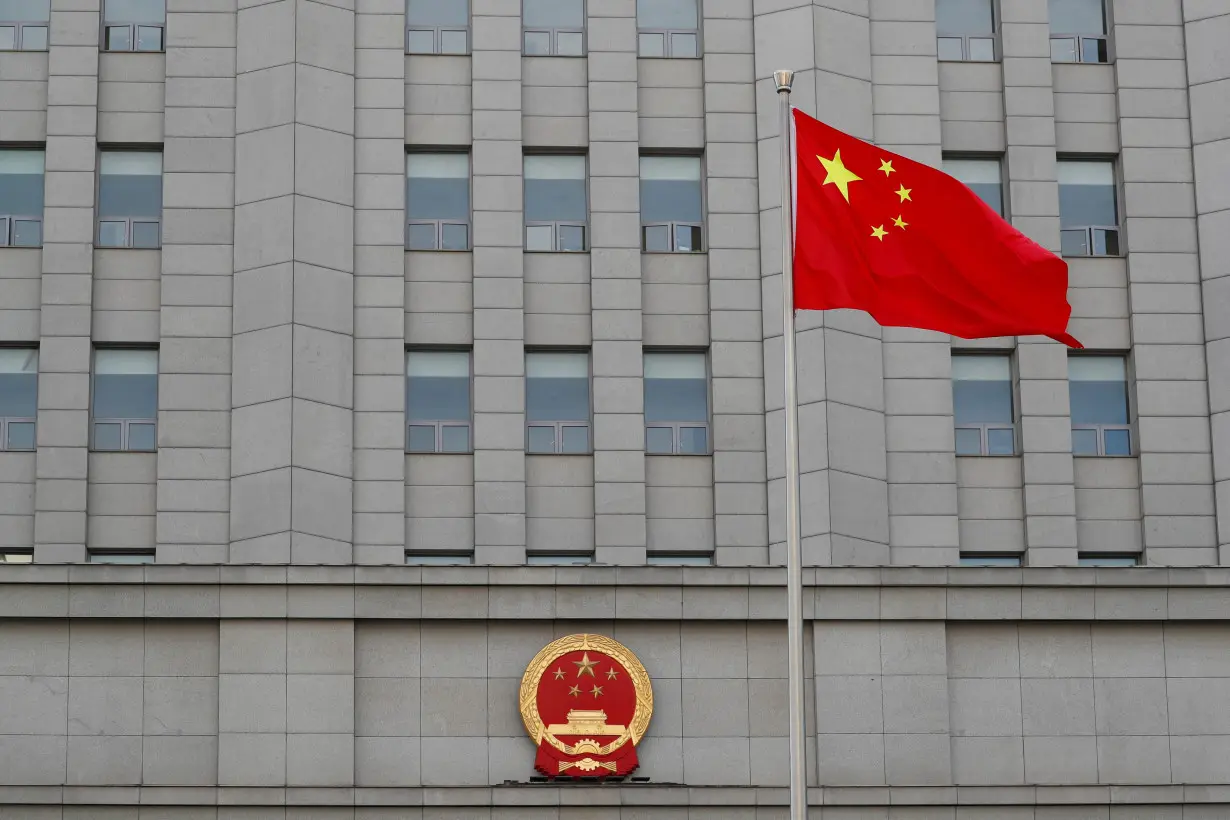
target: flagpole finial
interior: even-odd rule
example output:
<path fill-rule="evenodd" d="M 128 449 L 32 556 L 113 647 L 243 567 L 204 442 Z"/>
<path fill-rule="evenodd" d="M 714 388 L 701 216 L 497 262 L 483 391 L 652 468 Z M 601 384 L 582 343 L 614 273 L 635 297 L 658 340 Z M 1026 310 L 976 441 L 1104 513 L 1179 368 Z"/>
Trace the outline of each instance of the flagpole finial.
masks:
<path fill-rule="evenodd" d="M 791 90 L 794 77 L 794 71 L 790 70 L 778 70 L 772 73 L 776 84 L 776 88 L 779 93 L 783 91 L 789 93 Z"/>

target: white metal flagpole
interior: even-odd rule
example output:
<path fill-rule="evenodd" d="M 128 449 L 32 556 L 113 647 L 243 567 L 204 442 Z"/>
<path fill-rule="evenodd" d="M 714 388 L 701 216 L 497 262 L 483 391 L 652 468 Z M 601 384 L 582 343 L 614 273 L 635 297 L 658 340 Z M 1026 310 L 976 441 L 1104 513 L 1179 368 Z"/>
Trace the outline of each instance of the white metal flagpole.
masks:
<path fill-rule="evenodd" d="M 779 97 L 781 152 L 781 235 L 783 258 L 782 290 L 784 366 L 787 591 L 788 682 L 790 762 L 790 820 L 806 820 L 808 812 L 806 770 L 804 667 L 802 588 L 802 557 L 800 527 L 797 388 L 796 375 L 795 315 L 793 293 L 793 222 L 792 153 L 790 97 L 794 71 L 780 70 L 773 73 Z"/>

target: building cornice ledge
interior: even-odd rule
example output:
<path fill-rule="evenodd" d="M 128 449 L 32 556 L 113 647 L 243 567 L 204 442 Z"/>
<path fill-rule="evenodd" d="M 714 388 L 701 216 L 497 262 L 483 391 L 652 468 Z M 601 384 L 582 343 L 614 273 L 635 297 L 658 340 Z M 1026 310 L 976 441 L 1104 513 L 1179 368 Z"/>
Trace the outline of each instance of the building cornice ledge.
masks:
<path fill-rule="evenodd" d="M 784 570 L 777 568 L 281 566 L 202 566 L 0 565 L 0 618 L 230 618 L 780 620 L 784 618 Z M 805 612 L 813 620 L 1086 621 L 1230 621 L 1230 567 L 1186 568 L 858 568 L 818 567 L 805 570 Z"/>

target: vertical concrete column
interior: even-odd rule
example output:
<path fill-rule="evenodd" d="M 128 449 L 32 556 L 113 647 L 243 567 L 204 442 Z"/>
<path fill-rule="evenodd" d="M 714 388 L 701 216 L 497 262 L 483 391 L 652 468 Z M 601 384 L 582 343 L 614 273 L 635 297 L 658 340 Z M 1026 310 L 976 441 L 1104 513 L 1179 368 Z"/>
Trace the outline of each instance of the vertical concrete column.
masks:
<path fill-rule="evenodd" d="M 1218 564 L 1230 564 L 1230 192 L 1224 182 L 1230 169 L 1230 62 L 1226 61 L 1225 45 L 1230 37 L 1230 8 L 1213 4 L 1197 8 L 1198 4 L 1186 3 L 1183 8 L 1186 40 L 1187 76 L 1194 158 L 1196 205 L 1198 221 L 1205 351 L 1212 427 L 1213 472 L 1217 525 Z M 1145 497 L 1147 515 L 1149 502 Z"/>
<path fill-rule="evenodd" d="M 591 255 L 592 354 L 594 410 L 593 438 L 594 458 L 595 559 L 602 564 L 644 564 L 647 544 L 643 393 L 641 244 L 639 210 L 639 160 L 637 30 L 634 4 L 608 1 L 589 3 L 588 74 Z"/>
<path fill-rule="evenodd" d="M 1055 124 L 1047 0 L 1004 0 L 1001 5 L 1004 87 L 1010 209 L 1013 225 L 1038 243 L 1058 253 L 1059 246 L 1059 221 Z M 1076 564 L 1075 495 L 1068 396 L 1066 348 L 1039 337 L 1021 337 L 1017 346 L 1017 366 L 1020 383 L 1026 549 L 1030 565 Z"/>
<path fill-rule="evenodd" d="M 51 8 L 48 92 L 43 261 L 41 282 L 39 374 L 35 503 L 35 562 L 80 562 L 86 557 L 86 511 L 91 351 L 91 318 L 98 83 L 99 0 L 54 0 Z"/>
<path fill-rule="evenodd" d="M 891 564 L 942 565 L 957 563 L 959 548 L 956 472 L 951 375 L 951 337 L 946 334 L 902 328 L 883 328 L 884 388 Z M 930 2 L 909 5 L 873 4 L 871 8 L 873 103 L 877 144 L 937 168 L 942 161 L 938 70 L 934 7 Z M 900 183 L 911 188 L 908 178 Z"/>
<path fill-rule="evenodd" d="M 159 375 L 160 415 L 164 423 L 169 413 L 185 417 L 171 444 L 160 445 L 157 464 L 157 561 L 173 563 L 226 563 L 229 550 L 230 422 L 234 177 L 236 7 L 234 0 L 185 0 L 168 8 L 164 133 L 163 218 Z"/>
<path fill-rule="evenodd" d="M 1149 564 L 1204 565 L 1216 563 L 1216 521 L 1214 495 L 1209 491 L 1211 451 L 1207 381 L 1204 356 L 1200 269 L 1196 225 L 1196 207 L 1190 161 L 1192 134 L 1187 117 L 1182 4 L 1177 0 L 1157 0 L 1145 9 L 1120 1 L 1114 4 L 1115 73 L 1118 96 L 1129 292 L 1136 382 L 1144 545 Z"/>
<path fill-rule="evenodd" d="M 715 563 L 722 565 L 764 565 L 768 560 L 764 368 L 758 250 L 761 241 L 756 186 L 756 100 L 747 94 L 755 80 L 752 8 L 746 6 L 720 10 L 710 5 L 704 8 L 706 173 L 708 226 L 710 363 L 712 372 L 713 460 L 715 532 Z"/>
<path fill-rule="evenodd" d="M 405 545 L 405 388 L 405 254 L 404 250 L 405 148 L 405 107 L 404 4 L 367 0 L 356 3 L 355 220 L 355 393 L 354 438 L 355 453 L 354 524 L 355 563 L 370 564 L 402 563 Z"/>
<path fill-rule="evenodd" d="M 354 165 L 354 11 L 314 0 L 280 0 L 240 10 L 237 68 L 235 287 L 235 318 L 232 441 L 231 561 L 265 563 L 350 563 L 352 529 Z"/>
<path fill-rule="evenodd" d="M 523 168 L 521 107 L 521 5 L 519 0 L 491 0 L 473 7 L 472 27 L 473 103 L 473 134 L 472 163 L 474 202 L 473 224 L 474 376 L 474 478 L 475 562 L 481 564 L 519 564 L 525 561 L 526 534 L 525 451 L 524 403 L 514 406 L 507 399 L 524 392 L 513 389 L 514 380 L 524 380 L 524 272 L 521 179 Z M 499 196 L 492 192 L 511 189 L 513 195 Z"/>
<path fill-rule="evenodd" d="M 883 565 L 890 559 L 881 328 L 864 313 L 845 311 L 799 313 L 797 329 L 803 551 L 805 565 Z M 793 105 L 862 140 L 872 137 L 871 36 L 867 5 L 818 0 L 812 6 L 761 13 L 755 6 L 755 65 L 759 116 L 762 260 L 770 498 L 770 563 L 785 563 L 782 521 L 784 490 L 781 312 L 780 183 L 776 93 L 771 78 L 772 70 L 785 66 L 803 70 L 795 77 Z"/>

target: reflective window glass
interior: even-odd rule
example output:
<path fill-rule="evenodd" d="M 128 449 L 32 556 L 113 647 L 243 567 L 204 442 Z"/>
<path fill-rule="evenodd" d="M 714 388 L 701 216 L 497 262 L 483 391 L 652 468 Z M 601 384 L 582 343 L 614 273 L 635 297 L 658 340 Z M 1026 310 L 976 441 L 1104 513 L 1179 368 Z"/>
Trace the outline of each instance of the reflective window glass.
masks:
<path fill-rule="evenodd" d="M 0 21 L 15 23 L 36 22 L 49 22 L 51 0 L 0 0 Z"/>
<path fill-rule="evenodd" d="M 38 350 L 30 348 L 0 348 L 0 417 L 15 418 L 33 418 L 37 413 Z"/>
<path fill-rule="evenodd" d="M 998 214 L 1003 215 L 1003 196 L 1002 173 L 1000 161 L 996 159 L 977 159 L 944 157 L 941 169 L 947 174 L 959 180 L 972 190 Z"/>
<path fill-rule="evenodd" d="M 407 355 L 406 411 L 409 421 L 469 421 L 471 417 L 470 364 L 470 353 L 466 351 L 428 351 L 412 350 Z"/>
<path fill-rule="evenodd" d="M 637 0 L 637 24 L 640 29 L 698 29 L 698 0 Z"/>
<path fill-rule="evenodd" d="M 1106 34 L 1106 27 L 1103 0 L 1049 0 L 1049 9 L 1050 31 L 1056 34 L 1101 35 Z"/>
<path fill-rule="evenodd" d="M 407 215 L 410 220 L 424 219 L 454 220 L 468 222 L 470 218 L 469 156 L 463 153 L 415 153 L 407 154 Z"/>
<path fill-rule="evenodd" d="M 0 216 L 27 216 L 42 217 L 44 202 L 44 152 L 40 150 L 0 150 Z"/>
<path fill-rule="evenodd" d="M 1111 356 L 1069 356 L 1069 371 L 1070 409 L 1072 423 L 1082 425 L 1126 425 L 1129 420 L 1129 410 L 1125 360 L 1121 357 Z"/>
<path fill-rule="evenodd" d="M 469 0 L 407 0 L 407 26 L 457 26 L 464 27 L 469 25 Z"/>
<path fill-rule="evenodd" d="M 95 352 L 95 367 L 93 383 L 93 418 L 98 419 L 156 419 L 158 406 L 157 350 L 131 349 L 100 349 Z"/>
<path fill-rule="evenodd" d="M 588 421 L 590 416 L 589 358 L 588 353 L 558 352 L 532 352 L 526 354 L 526 417 L 528 422 L 543 421 Z"/>
<path fill-rule="evenodd" d="M 525 218 L 527 222 L 554 222 L 559 221 L 582 222 L 587 220 L 586 160 L 584 156 L 574 155 L 527 155 L 524 159 L 524 200 Z"/>
<path fill-rule="evenodd" d="M 646 422 L 708 422 L 708 387 L 705 353 L 644 353 L 644 412 Z"/>
<path fill-rule="evenodd" d="M 641 156 L 640 161 L 640 202 L 642 223 L 667 222 L 691 222 L 698 223 L 702 221 L 701 164 L 700 157 L 653 156 Z"/>
<path fill-rule="evenodd" d="M 1013 424 L 1014 418 L 1010 359 L 1008 355 L 991 354 L 954 355 L 952 361 L 954 409 L 954 421 L 958 426 L 985 424 Z"/>
<path fill-rule="evenodd" d="M 936 0 L 936 28 L 939 35 L 972 35 L 989 34 L 995 32 L 992 0 Z"/>
<path fill-rule="evenodd" d="M 161 24 L 165 22 L 166 12 L 166 5 L 165 0 L 104 0 L 104 21 L 108 23 L 154 23 Z"/>
<path fill-rule="evenodd" d="M 1114 167 L 1111 161 L 1090 161 L 1062 160 L 1058 163 L 1059 200 L 1061 228 L 1077 228 L 1091 226 L 1114 226 L 1118 224 Z"/>
<path fill-rule="evenodd" d="M 162 152 L 144 151 L 108 151 L 101 152 L 100 157 L 98 192 L 98 215 L 100 219 L 121 218 L 144 218 L 156 220 L 161 219 L 162 207 Z"/>
<path fill-rule="evenodd" d="M 523 25 L 527 28 L 582 28 L 585 23 L 585 0 L 524 0 L 523 11 Z"/>

